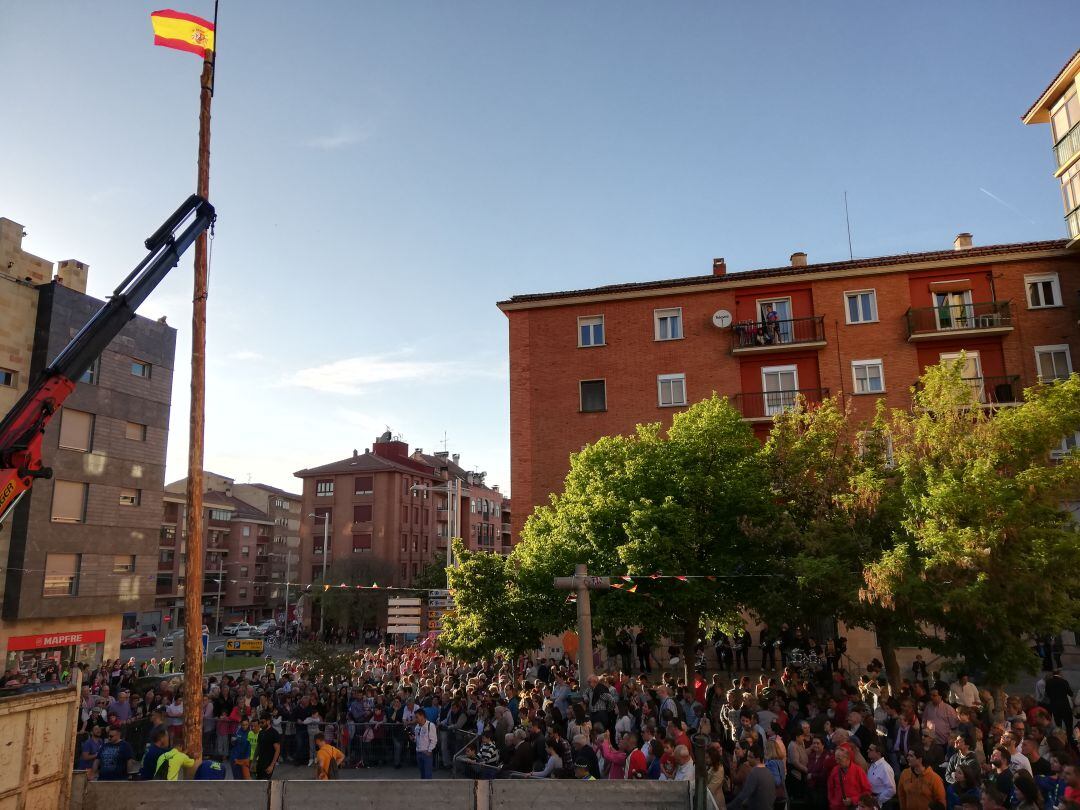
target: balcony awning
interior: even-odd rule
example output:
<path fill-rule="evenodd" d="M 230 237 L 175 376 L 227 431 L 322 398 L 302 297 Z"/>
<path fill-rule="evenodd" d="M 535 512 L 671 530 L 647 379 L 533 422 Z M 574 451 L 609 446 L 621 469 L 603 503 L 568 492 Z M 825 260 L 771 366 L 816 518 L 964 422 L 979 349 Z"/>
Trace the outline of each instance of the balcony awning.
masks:
<path fill-rule="evenodd" d="M 972 284 L 970 279 L 958 279 L 954 280 L 931 282 L 929 286 L 931 292 L 953 292 L 968 291 L 972 289 Z"/>

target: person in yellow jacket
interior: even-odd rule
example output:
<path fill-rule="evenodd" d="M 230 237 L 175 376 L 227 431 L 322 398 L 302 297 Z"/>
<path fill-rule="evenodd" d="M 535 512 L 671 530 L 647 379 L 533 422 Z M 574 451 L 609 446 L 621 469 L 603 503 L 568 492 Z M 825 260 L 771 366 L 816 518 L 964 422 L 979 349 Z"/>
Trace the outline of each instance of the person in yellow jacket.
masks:
<path fill-rule="evenodd" d="M 181 747 L 174 747 L 159 756 L 155 770 L 155 778 L 175 781 L 179 781 L 181 769 L 190 768 L 195 767 L 195 762 Z"/>
<path fill-rule="evenodd" d="M 320 780 L 337 779 L 337 769 L 343 764 L 345 757 L 343 752 L 327 742 L 324 734 L 320 732 L 314 738 L 314 744 L 316 749 L 315 762 L 315 779 Z"/>

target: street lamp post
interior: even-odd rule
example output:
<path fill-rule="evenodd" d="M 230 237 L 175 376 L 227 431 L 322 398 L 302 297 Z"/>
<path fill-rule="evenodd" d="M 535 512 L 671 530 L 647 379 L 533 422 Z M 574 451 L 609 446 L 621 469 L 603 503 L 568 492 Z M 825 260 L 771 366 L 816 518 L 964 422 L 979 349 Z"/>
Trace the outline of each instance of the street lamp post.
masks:
<path fill-rule="evenodd" d="M 447 500 L 449 517 L 449 535 L 447 546 L 447 567 L 454 567 L 455 563 L 453 555 L 452 541 L 454 537 L 460 537 L 461 525 L 460 517 L 462 490 L 460 479 L 455 478 L 444 487 L 431 487 L 419 485 L 413 485 L 410 491 L 427 491 L 448 494 Z"/>
<path fill-rule="evenodd" d="M 308 516 L 316 520 L 323 519 L 323 533 L 322 562 L 322 577 L 324 586 L 326 583 L 328 556 L 328 548 L 329 514 L 320 515 L 312 513 Z M 320 639 L 323 637 L 325 612 L 321 605 L 320 613 L 319 634 Z"/>

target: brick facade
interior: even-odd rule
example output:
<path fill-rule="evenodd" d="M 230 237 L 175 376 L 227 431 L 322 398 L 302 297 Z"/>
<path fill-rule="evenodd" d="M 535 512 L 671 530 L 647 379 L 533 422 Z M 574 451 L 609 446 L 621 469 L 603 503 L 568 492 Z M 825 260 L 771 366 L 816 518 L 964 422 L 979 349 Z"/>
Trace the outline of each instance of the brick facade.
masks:
<path fill-rule="evenodd" d="M 684 374 L 687 404 L 717 393 L 733 398 L 760 436 L 766 435 L 771 420 L 762 404 L 777 400 L 763 397 L 763 368 L 795 367 L 799 386 L 811 400 L 831 393 L 843 396 L 860 419 L 871 416 L 880 398 L 893 408 L 910 404 L 910 388 L 922 371 L 949 352 L 978 352 L 987 402 L 1037 382 L 1035 346 L 1067 345 L 1074 369 L 1080 360 L 1079 330 L 1080 256 L 1058 241 L 966 249 L 959 240 L 957 250 L 728 274 L 722 260 L 716 261 L 714 275 L 562 293 L 518 296 L 499 304 L 509 320 L 512 488 L 519 506 L 513 512 L 513 534 L 516 539 L 531 511 L 561 489 L 571 453 L 604 435 L 625 434 L 644 421 L 669 424 L 674 413 L 685 408 L 658 404 L 658 375 Z M 731 326 L 716 328 L 711 317 L 726 309 L 735 325 L 750 321 L 749 334 L 761 327 L 758 305 L 765 299 L 790 299 L 791 340 L 761 346 Z M 1057 274 L 1058 298 L 1051 308 L 1029 308 L 1024 275 Z M 856 394 L 852 361 L 881 360 L 885 390 Z M 874 290 L 877 316 L 872 322 L 848 324 L 846 292 Z M 656 340 L 654 311 L 681 307 L 682 337 L 670 340 Z M 605 380 L 606 410 L 581 412 L 579 381 Z M 967 302 L 948 310 L 970 320 L 955 323 L 972 328 L 940 328 L 935 295 L 945 291 Z M 579 319 L 603 315 L 604 345 L 579 347 Z M 797 333 L 807 325 L 821 331 Z"/>

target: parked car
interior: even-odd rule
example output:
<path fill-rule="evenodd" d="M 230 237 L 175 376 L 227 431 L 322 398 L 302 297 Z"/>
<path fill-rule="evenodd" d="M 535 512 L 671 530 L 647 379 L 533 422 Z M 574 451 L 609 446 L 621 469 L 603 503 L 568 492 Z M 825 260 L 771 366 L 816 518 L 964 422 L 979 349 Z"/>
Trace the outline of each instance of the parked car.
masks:
<path fill-rule="evenodd" d="M 249 637 L 252 629 L 251 625 L 246 622 L 241 621 L 227 624 L 222 628 L 222 634 L 226 636 Z"/>
<path fill-rule="evenodd" d="M 278 628 L 276 621 L 272 620 L 265 620 L 254 627 L 254 634 L 257 635 L 262 636 L 275 633 Z"/>
<path fill-rule="evenodd" d="M 182 646 L 183 644 L 185 633 L 182 628 L 167 634 L 163 639 L 163 647 L 168 648 L 176 646 Z"/>
<path fill-rule="evenodd" d="M 157 636 L 150 632 L 137 632 L 129 635 L 121 641 L 120 647 L 125 649 L 127 648 L 150 647 L 154 646 L 157 641 Z"/>

